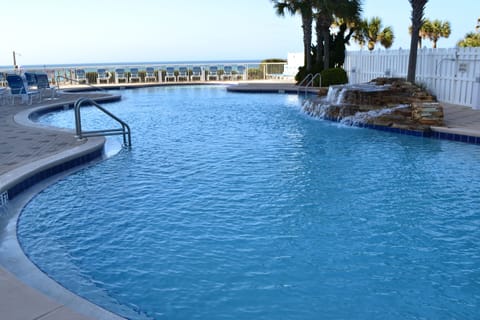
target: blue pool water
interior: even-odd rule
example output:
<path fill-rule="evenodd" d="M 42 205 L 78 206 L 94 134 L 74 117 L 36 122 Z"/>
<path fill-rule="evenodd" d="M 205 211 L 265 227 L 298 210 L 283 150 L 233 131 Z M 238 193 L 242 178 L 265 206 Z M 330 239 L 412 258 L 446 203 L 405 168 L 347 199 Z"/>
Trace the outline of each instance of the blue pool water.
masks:
<path fill-rule="evenodd" d="M 133 319 L 477 319 L 480 306 L 480 169 L 480 148 L 474 145 L 405 136 L 365 129 L 352 128 L 308 117 L 301 112 L 301 100 L 295 96 L 264 94 L 256 95 L 227 93 L 223 87 L 199 86 L 139 89 L 122 92 L 123 101 L 105 106 L 130 124 L 133 132 L 133 149 L 61 180 L 34 198 L 23 211 L 18 226 L 19 239 L 27 255 L 43 270 L 66 287 L 104 307 Z M 71 127 L 72 112 L 60 112 L 43 117 L 42 122 Z M 84 122 L 102 126 L 103 119 L 87 108 Z"/>

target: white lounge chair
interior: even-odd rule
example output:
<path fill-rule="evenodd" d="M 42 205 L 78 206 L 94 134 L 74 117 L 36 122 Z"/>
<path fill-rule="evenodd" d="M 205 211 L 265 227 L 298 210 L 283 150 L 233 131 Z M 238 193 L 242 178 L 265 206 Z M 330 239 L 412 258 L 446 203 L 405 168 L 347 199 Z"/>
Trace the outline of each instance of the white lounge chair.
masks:
<path fill-rule="evenodd" d="M 85 70 L 83 69 L 78 69 L 75 71 L 76 79 L 77 83 L 81 84 L 83 81 L 86 84 L 88 84 L 88 80 L 86 76 Z"/>
<path fill-rule="evenodd" d="M 171 78 L 175 82 L 177 81 L 177 77 L 175 75 L 175 71 L 174 67 L 167 67 L 166 69 L 165 82 L 168 82 Z"/>
<path fill-rule="evenodd" d="M 128 82 L 128 79 L 126 75 L 125 70 L 124 68 L 117 68 L 115 71 L 115 81 L 116 83 L 120 83 L 120 81 L 124 81 L 122 82 L 126 83 Z"/>
<path fill-rule="evenodd" d="M 182 79 L 186 81 L 189 81 L 189 77 L 188 68 L 184 66 L 180 66 L 182 67 L 179 67 L 177 79 L 179 81 L 183 80 Z"/>
<path fill-rule="evenodd" d="M 203 81 L 203 77 L 202 68 L 199 66 L 194 66 L 192 69 L 192 73 L 190 78 L 192 82 L 193 81 L 196 79 L 198 79 L 198 81 Z"/>
<path fill-rule="evenodd" d="M 157 79 L 155 75 L 155 72 L 153 67 L 147 67 L 146 70 L 145 78 L 145 82 L 150 82 L 148 81 L 153 80 L 154 83 L 155 81 L 156 83 Z"/>
<path fill-rule="evenodd" d="M 102 68 L 101 69 L 97 69 L 97 84 L 101 84 L 102 81 L 105 81 L 106 84 L 110 83 L 111 75 L 106 69 Z"/>
<path fill-rule="evenodd" d="M 236 67 L 237 74 L 236 72 L 235 76 L 237 80 L 247 80 L 246 74 L 246 70 L 245 66 L 241 65 L 240 65 Z"/>
<path fill-rule="evenodd" d="M 141 78 L 139 74 L 138 68 L 130 68 L 130 83 L 131 83 L 135 80 L 137 82 L 141 82 Z"/>
<path fill-rule="evenodd" d="M 218 67 L 216 66 L 210 66 L 209 69 L 208 78 L 206 79 L 211 80 L 212 80 L 212 77 L 214 80 L 218 80 Z"/>
<path fill-rule="evenodd" d="M 232 80 L 233 75 L 232 72 L 232 66 L 224 66 L 223 71 L 224 69 L 224 72 L 221 77 L 222 80 L 226 80 L 227 79 Z"/>

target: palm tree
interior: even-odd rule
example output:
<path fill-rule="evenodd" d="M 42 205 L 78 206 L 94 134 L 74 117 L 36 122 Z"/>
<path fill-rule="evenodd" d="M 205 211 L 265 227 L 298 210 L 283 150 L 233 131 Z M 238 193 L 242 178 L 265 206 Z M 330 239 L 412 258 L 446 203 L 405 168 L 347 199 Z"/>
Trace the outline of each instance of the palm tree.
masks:
<path fill-rule="evenodd" d="M 477 24 L 475 28 L 476 32 L 471 32 L 467 34 L 466 34 L 465 38 L 458 42 L 456 46 L 463 47 L 480 47 L 480 17 L 477 21 Z"/>
<path fill-rule="evenodd" d="M 412 8 L 411 23 L 412 21 L 412 31 L 410 48 L 408 70 L 407 77 L 407 81 L 414 83 L 416 74 L 417 50 L 417 46 L 419 39 L 419 33 L 424 21 L 423 20 L 425 7 L 428 0 L 409 0 Z"/>
<path fill-rule="evenodd" d="M 457 45 L 457 46 L 462 47 L 480 47 L 480 33 L 479 33 L 469 32 L 471 33 L 466 34 L 465 38 L 458 42 Z"/>
<path fill-rule="evenodd" d="M 312 41 L 312 27 L 313 19 L 312 0 L 272 0 L 275 9 L 277 14 L 283 17 L 287 12 L 293 15 L 298 13 L 301 15 L 302 23 L 303 34 L 304 50 L 304 63 L 305 67 L 308 71 L 312 69 L 311 47 Z"/>
<path fill-rule="evenodd" d="M 450 23 L 447 21 L 441 21 L 437 19 L 433 20 L 425 19 L 423 24 L 419 32 L 419 37 L 418 48 L 421 48 L 422 44 L 422 39 L 428 39 L 432 41 L 432 47 L 437 49 L 437 43 L 440 37 L 448 38 L 451 32 Z M 412 27 L 410 25 L 409 30 L 410 36 L 412 32 Z"/>
<path fill-rule="evenodd" d="M 347 22 L 351 21 L 358 20 L 361 10 L 361 2 L 358 0 L 313 0 L 314 11 L 314 15 L 316 23 L 317 45 L 317 59 L 316 63 L 320 65 L 323 57 L 323 68 L 326 69 L 330 67 L 330 28 L 335 20 L 341 19 Z"/>
<path fill-rule="evenodd" d="M 380 42 L 381 45 L 387 49 L 391 47 L 394 40 L 394 36 L 392 28 L 388 26 L 384 28 L 380 17 L 374 17 L 369 20 L 367 19 L 362 20 L 359 25 L 357 30 L 354 35 L 354 39 L 362 46 L 366 44 L 370 51 L 374 50 L 376 43 Z"/>

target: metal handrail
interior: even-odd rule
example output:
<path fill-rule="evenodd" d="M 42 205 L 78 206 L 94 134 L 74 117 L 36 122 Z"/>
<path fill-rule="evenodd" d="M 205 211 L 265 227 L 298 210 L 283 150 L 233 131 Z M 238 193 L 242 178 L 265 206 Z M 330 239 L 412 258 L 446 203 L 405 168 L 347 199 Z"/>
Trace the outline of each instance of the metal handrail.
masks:
<path fill-rule="evenodd" d="M 312 86 L 313 88 L 313 83 L 316 78 L 319 77 L 320 79 L 319 87 L 321 87 L 321 77 L 320 73 L 316 73 L 308 83 L 306 84 L 305 89 L 305 94 L 306 96 L 309 86 Z"/>
<path fill-rule="evenodd" d="M 123 135 L 123 142 L 124 146 L 131 147 L 131 132 L 130 127 L 126 123 L 104 108 L 99 104 L 90 98 L 80 98 L 74 103 L 75 118 L 76 136 L 78 139 L 82 139 L 86 137 L 100 136 L 111 135 Z M 112 129 L 97 130 L 87 131 L 83 131 L 81 124 L 81 115 L 80 110 L 81 106 L 86 104 L 92 105 L 101 111 L 109 116 L 120 124 L 122 128 Z"/>
<path fill-rule="evenodd" d="M 310 73 L 296 86 L 298 86 L 297 90 L 297 94 L 301 93 L 300 92 L 301 87 L 304 83 L 305 82 L 309 79 L 313 77 L 314 76 Z"/>
<path fill-rule="evenodd" d="M 310 73 L 296 86 L 298 86 L 297 90 L 297 94 L 299 94 L 303 84 L 307 81 L 308 81 L 304 88 L 305 94 L 307 94 L 308 89 L 311 85 L 313 88 L 313 83 L 314 81 L 317 77 L 320 78 L 320 83 L 319 87 L 321 87 L 321 77 L 320 73 L 316 73 L 314 76 L 312 73 Z"/>

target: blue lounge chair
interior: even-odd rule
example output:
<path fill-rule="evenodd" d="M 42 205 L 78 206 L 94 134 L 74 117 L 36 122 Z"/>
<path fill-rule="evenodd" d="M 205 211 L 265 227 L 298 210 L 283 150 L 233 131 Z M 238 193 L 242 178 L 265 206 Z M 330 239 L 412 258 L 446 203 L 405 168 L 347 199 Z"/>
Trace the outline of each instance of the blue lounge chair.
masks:
<path fill-rule="evenodd" d="M 37 87 L 40 93 L 40 97 L 43 98 L 43 96 L 46 91 L 50 91 L 50 98 L 48 99 L 54 99 L 56 95 L 56 90 L 59 88 L 55 86 L 50 86 L 50 85 L 47 73 L 36 73 Z"/>
<path fill-rule="evenodd" d="M 10 89 L 11 104 L 14 104 L 15 100 L 15 97 L 19 96 L 22 100 L 22 102 L 25 101 L 29 104 L 33 104 L 33 97 L 36 96 L 40 97 L 40 92 L 37 90 L 30 90 L 28 86 L 27 80 L 16 74 L 8 74 L 6 78 Z"/>
<path fill-rule="evenodd" d="M 189 80 L 188 68 L 184 66 L 180 66 L 178 72 L 177 80 L 180 81 L 183 79 L 186 81 L 190 81 Z"/>
<path fill-rule="evenodd" d="M 118 83 L 121 81 L 123 81 L 125 83 L 129 82 L 128 81 L 128 79 L 126 75 L 125 70 L 124 68 L 117 68 L 115 71 L 115 82 Z"/>
<path fill-rule="evenodd" d="M 84 69 L 78 69 L 75 71 L 76 79 L 77 83 L 82 84 L 80 83 L 85 82 L 85 84 L 88 84 L 88 80 L 86 76 L 86 74 Z"/>
<path fill-rule="evenodd" d="M 247 80 L 246 75 L 246 70 L 245 66 L 241 65 L 240 65 L 235 69 L 237 69 L 236 78 L 240 80 Z"/>
<path fill-rule="evenodd" d="M 178 81 L 175 75 L 175 71 L 174 67 L 167 67 L 166 69 L 165 82 L 167 82 L 170 80 L 168 79 L 173 79 L 174 82 Z"/>
<path fill-rule="evenodd" d="M 105 81 L 107 85 L 110 81 L 111 75 L 106 69 L 102 68 L 101 69 L 97 69 L 97 84 L 101 84 L 102 81 Z"/>
<path fill-rule="evenodd" d="M 209 67 L 208 80 L 212 80 L 212 77 L 214 80 L 218 80 L 218 67 L 216 66 L 211 66 Z"/>
<path fill-rule="evenodd" d="M 130 83 L 133 83 L 134 81 L 139 82 L 141 82 L 141 77 L 140 77 L 138 68 L 130 68 L 130 75 L 129 77 Z"/>
<path fill-rule="evenodd" d="M 28 87 L 34 88 L 38 85 L 37 84 L 36 74 L 32 72 L 25 72 L 24 74 Z"/>
<path fill-rule="evenodd" d="M 193 81 L 198 78 L 199 81 L 202 81 L 203 79 L 202 68 L 199 66 L 195 66 L 192 68 L 191 81 Z"/>
<path fill-rule="evenodd" d="M 156 82 L 157 80 L 155 74 L 154 68 L 152 67 L 147 67 L 146 70 L 145 78 L 145 82 L 149 82 L 149 80 L 153 80 L 153 82 Z"/>
<path fill-rule="evenodd" d="M 224 66 L 223 71 L 224 69 L 224 72 L 221 77 L 222 81 L 223 80 L 227 79 L 232 80 L 233 75 L 232 72 L 232 66 Z"/>

